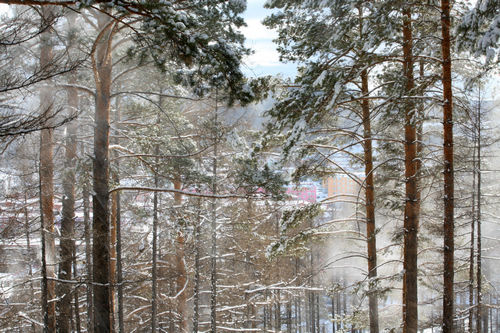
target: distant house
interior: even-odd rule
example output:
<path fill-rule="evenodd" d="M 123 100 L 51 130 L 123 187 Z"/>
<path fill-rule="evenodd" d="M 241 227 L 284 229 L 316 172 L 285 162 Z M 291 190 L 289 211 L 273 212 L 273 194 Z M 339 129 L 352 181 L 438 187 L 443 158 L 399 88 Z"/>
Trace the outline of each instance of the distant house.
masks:
<path fill-rule="evenodd" d="M 329 201 L 351 200 L 360 195 L 361 184 L 354 179 L 358 179 L 361 183 L 365 178 L 354 174 L 352 178 L 346 175 L 337 175 L 328 177 L 323 180 L 322 184 L 327 190 Z"/>

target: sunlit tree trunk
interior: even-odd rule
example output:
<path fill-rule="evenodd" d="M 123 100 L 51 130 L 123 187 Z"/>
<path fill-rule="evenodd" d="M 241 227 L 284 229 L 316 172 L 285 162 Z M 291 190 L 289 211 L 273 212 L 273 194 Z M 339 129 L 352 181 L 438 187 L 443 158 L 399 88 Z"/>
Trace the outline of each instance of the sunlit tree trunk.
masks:
<path fill-rule="evenodd" d="M 453 152 L 453 103 L 451 69 L 451 49 L 450 26 L 450 2 L 447 0 L 441 0 L 441 17 L 442 37 L 441 41 L 442 51 L 442 73 L 443 95 L 443 118 L 444 158 L 444 264 L 443 283 L 444 283 L 443 306 L 443 333 L 450 333 L 454 331 L 453 323 L 454 311 L 454 175 Z"/>
<path fill-rule="evenodd" d="M 414 103 L 409 97 L 404 105 L 405 117 L 405 200 L 404 223 L 404 251 L 403 266 L 404 270 L 403 291 L 403 333 L 417 333 L 418 327 L 418 307 L 417 284 L 417 262 L 418 242 L 417 238 L 418 230 L 418 210 L 419 206 L 418 199 L 417 172 L 417 124 Z M 414 88 L 413 57 L 413 42 L 411 16 L 412 16 L 410 4 L 404 4 L 403 13 L 403 72 L 406 83 L 405 86 L 406 96 L 411 97 Z"/>
<path fill-rule="evenodd" d="M 378 318 L 378 296 L 376 290 L 376 284 L 374 280 L 377 278 L 376 231 L 375 216 L 375 200 L 373 170 L 373 159 L 370 111 L 369 101 L 363 98 L 362 107 L 364 148 L 365 180 L 365 199 L 366 221 L 367 252 L 368 256 L 368 270 L 369 286 L 368 295 L 369 307 L 370 333 L 378 333 L 379 329 Z M 367 97 L 369 93 L 368 78 L 367 70 L 366 69 L 361 72 L 362 88 L 362 96 Z"/>

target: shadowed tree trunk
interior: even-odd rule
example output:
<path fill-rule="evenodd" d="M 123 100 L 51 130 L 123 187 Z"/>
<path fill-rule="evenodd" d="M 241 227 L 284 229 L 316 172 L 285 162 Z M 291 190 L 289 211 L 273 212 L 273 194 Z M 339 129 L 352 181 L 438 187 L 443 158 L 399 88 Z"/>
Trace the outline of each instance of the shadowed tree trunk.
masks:
<path fill-rule="evenodd" d="M 477 214 L 476 218 L 477 224 L 477 251 L 476 255 L 477 269 L 476 275 L 477 285 L 477 301 L 476 324 L 476 331 L 480 333 L 484 332 L 484 327 L 482 318 L 484 314 L 483 310 L 482 291 L 482 237 L 481 214 L 481 100 L 479 100 L 475 126 L 477 133 L 476 141 L 477 157 L 477 167 L 476 171 L 477 175 L 477 188 L 476 192 L 477 200 Z"/>
<path fill-rule="evenodd" d="M 194 228 L 194 233 L 193 237 L 195 242 L 195 248 L 194 287 L 194 301 L 193 324 L 193 333 L 197 333 L 199 325 L 199 318 L 200 310 L 199 312 L 200 292 L 200 272 L 201 268 L 200 261 L 200 251 L 201 243 L 200 236 L 201 229 L 201 199 L 197 199 L 197 204 L 196 211 L 197 217 Z"/>
<path fill-rule="evenodd" d="M 119 333 L 125 333 L 124 326 L 124 311 L 123 288 L 122 247 L 121 226 L 121 195 L 119 191 L 117 191 L 116 198 L 116 234 L 117 238 L 116 245 L 117 274 L 116 278 L 117 286 L 118 317 L 118 329 Z"/>
<path fill-rule="evenodd" d="M 86 288 L 87 316 L 87 332 L 93 332 L 93 306 L 92 279 L 93 275 L 92 270 L 92 255 L 91 236 L 90 213 L 90 204 L 89 200 L 90 196 L 89 189 L 89 182 L 86 174 L 84 174 L 84 177 L 82 189 L 83 202 L 84 226 L 85 250 L 86 270 L 87 277 Z M 82 147 L 82 153 L 84 150 Z"/>
<path fill-rule="evenodd" d="M 180 317 L 179 328 L 179 332 L 188 333 L 187 299 L 187 292 L 186 288 L 187 278 L 187 274 L 185 264 L 185 239 L 183 231 L 184 225 L 184 220 L 183 222 L 179 216 L 179 222 L 176 240 L 175 252 L 176 264 L 175 263 L 177 276 L 176 280 L 177 292 L 177 313 Z M 182 204 L 182 195 L 179 193 L 174 193 L 174 205 L 179 208 Z M 181 190 L 182 185 L 178 176 L 174 181 L 174 189 Z"/>
<path fill-rule="evenodd" d="M 117 191 L 113 193 L 113 201 L 115 203 L 111 206 L 114 208 L 113 213 L 114 228 L 116 236 L 115 246 L 116 268 L 116 277 L 115 277 L 117 297 L 118 319 L 118 333 L 125 333 L 124 324 L 123 283 L 122 251 L 121 222 L 121 191 Z M 121 118 L 120 105 L 120 99 L 117 99 L 116 106 L 115 121 L 118 132 L 115 138 L 116 144 L 119 144 L 119 134 Z M 116 169 L 113 175 L 113 180 L 116 185 L 119 185 L 120 181 L 120 165 L 118 157 L 115 162 L 115 167 Z"/>
<path fill-rule="evenodd" d="M 39 166 L 40 180 L 40 202 L 42 226 L 43 246 L 43 271 L 42 301 L 44 309 L 44 331 L 49 332 L 55 332 L 56 326 L 56 316 L 55 270 L 56 261 L 55 256 L 54 225 L 53 200 L 54 199 L 53 180 L 53 129 L 48 128 L 41 131 L 40 138 L 40 162 Z M 51 64 L 53 60 L 53 48 L 51 39 L 52 29 L 48 29 L 40 35 L 40 68 L 48 68 Z M 51 117 L 53 113 L 53 93 L 49 87 L 42 87 L 40 93 L 40 112 L 47 112 L 48 117 Z M 43 20 L 51 21 L 53 14 L 51 7 L 43 6 L 41 10 Z M 50 119 L 48 119 L 48 125 L 50 125 Z"/>
<path fill-rule="evenodd" d="M 472 182 L 472 207 L 471 211 L 472 219 L 471 223 L 470 242 L 469 272 L 469 281 L 468 285 L 469 297 L 469 307 L 468 324 L 469 332 L 473 332 L 474 314 L 474 306 L 473 308 L 474 300 L 474 276 L 475 268 L 474 270 L 475 252 L 474 253 L 475 245 L 475 235 L 476 213 L 475 209 L 476 205 L 475 199 L 476 197 L 476 141 L 476 130 L 474 128 L 473 132 L 473 149 Z M 475 125 L 473 124 L 473 129 Z"/>
<path fill-rule="evenodd" d="M 72 267 L 75 260 L 75 237 L 74 233 L 75 215 L 75 187 L 76 179 L 77 123 L 75 119 L 66 126 L 64 170 L 62 180 L 63 184 L 62 215 L 61 228 L 60 251 L 59 279 L 65 281 L 71 280 Z M 63 282 L 59 284 L 57 308 L 58 306 L 57 329 L 59 333 L 70 332 L 71 308 L 71 283 Z M 68 116 L 76 114 L 79 107 L 79 102 L 78 91 L 74 88 L 67 88 L 67 94 Z M 71 29 L 75 26 L 76 16 L 74 13 L 66 14 L 68 36 L 72 36 Z M 73 85 L 77 83 L 77 79 L 75 74 L 71 74 L 69 78 L 69 84 Z M 72 37 L 68 37 L 67 44 L 70 45 L 73 43 Z M 78 316 L 78 309 L 75 309 L 75 316 Z M 75 287 L 75 298 L 77 293 Z"/>
<path fill-rule="evenodd" d="M 116 289 L 116 281 L 117 269 L 116 271 L 117 263 L 116 265 L 117 255 L 116 247 L 117 239 L 117 225 L 118 203 L 118 192 L 113 192 L 110 196 L 111 201 L 110 210 L 110 242 L 109 246 L 110 250 L 109 276 L 110 280 L 110 296 L 109 300 L 110 314 L 110 318 L 111 326 L 114 326 L 115 316 L 116 299 L 115 295 Z"/>
<path fill-rule="evenodd" d="M 82 332 L 81 331 L 81 320 L 80 313 L 79 298 L 79 294 L 78 289 L 79 288 L 75 287 L 74 296 L 74 315 L 76 331 L 78 333 Z M 76 255 L 76 248 L 77 247 L 73 246 L 73 263 L 72 261 L 73 267 L 73 277 L 76 279 L 78 276 L 77 264 Z"/>
<path fill-rule="evenodd" d="M 443 333 L 452 333 L 454 330 L 453 326 L 454 308 L 454 175 L 453 152 L 453 103 L 451 69 L 451 57 L 450 18 L 450 2 L 447 0 L 441 0 L 441 19 L 442 37 L 441 41 L 442 51 L 442 73 L 443 95 L 443 128 L 444 150 L 444 266 L 443 281 L 444 285 L 443 304 Z"/>
<path fill-rule="evenodd" d="M 157 267 L 158 249 L 157 245 L 158 241 L 158 196 L 159 194 L 156 190 L 153 194 L 153 222 L 152 231 L 153 235 L 152 244 L 152 288 L 151 305 L 152 309 L 151 322 L 151 328 L 152 332 L 156 332 L 157 326 Z M 154 184 L 155 188 L 159 188 L 159 177 L 157 168 L 159 164 L 158 161 L 158 157 L 155 157 L 155 165 Z M 159 148 L 158 143 L 155 148 L 155 152 L 156 156 L 160 155 L 159 154 Z"/>
<path fill-rule="evenodd" d="M 417 283 L 417 260 L 418 242 L 417 238 L 418 230 L 419 209 L 417 178 L 417 124 L 414 103 L 411 99 L 407 99 L 407 101 L 404 105 L 405 117 L 405 198 L 404 225 L 404 259 L 403 266 L 404 270 L 403 291 L 403 333 L 417 333 L 418 327 L 418 306 Z M 411 17 L 411 4 L 404 4 L 403 13 L 403 71 L 405 82 L 406 96 L 412 96 L 414 87 L 413 58 L 413 43 Z"/>
<path fill-rule="evenodd" d="M 216 314 L 217 306 L 217 268 L 216 264 L 217 250 L 217 202 L 216 198 L 212 198 L 211 216 L 211 247 L 210 270 L 210 333 L 216 333 L 217 329 L 217 324 L 216 322 L 217 318 Z M 217 193 L 217 174 L 218 142 L 217 135 L 219 134 L 215 132 L 213 134 L 214 150 L 213 154 L 212 177 L 212 192 L 215 196 Z M 218 121 L 218 108 L 217 101 L 218 95 L 216 91 L 214 123 L 214 132 L 217 127 Z"/>
<path fill-rule="evenodd" d="M 94 333 L 105 333 L 112 332 L 110 301 L 110 255 L 109 198 L 109 126 L 112 60 L 112 40 L 116 25 L 110 18 L 102 13 L 98 13 L 98 24 L 99 34 L 94 43 L 92 58 L 94 77 L 96 85 L 94 139 L 93 180 L 93 281 Z"/>
<path fill-rule="evenodd" d="M 63 186 L 64 194 L 62 202 L 62 218 L 61 227 L 60 254 L 59 279 L 66 281 L 71 280 L 73 257 L 75 251 L 74 228 L 75 206 L 76 160 L 77 140 L 76 142 L 77 130 L 77 125 L 76 121 L 72 121 L 67 126 L 65 148 L 65 157 L 63 181 Z M 57 320 L 58 332 L 70 332 L 71 304 L 71 284 L 62 282 L 59 287 L 58 304 L 59 314 Z M 75 88 L 68 88 L 68 102 L 71 114 L 78 108 L 78 94 Z"/>
<path fill-rule="evenodd" d="M 30 227 L 29 215 L 28 206 L 28 194 L 26 191 L 24 194 L 24 207 L 23 211 L 24 217 L 24 223 L 26 242 L 26 246 L 28 261 L 27 266 L 28 264 L 28 271 L 30 295 L 31 298 L 30 305 L 34 304 L 35 298 L 35 291 L 33 281 L 33 264 L 34 260 L 31 246 Z M 34 322 L 32 322 L 31 329 L 32 332 L 36 332 L 36 327 Z"/>

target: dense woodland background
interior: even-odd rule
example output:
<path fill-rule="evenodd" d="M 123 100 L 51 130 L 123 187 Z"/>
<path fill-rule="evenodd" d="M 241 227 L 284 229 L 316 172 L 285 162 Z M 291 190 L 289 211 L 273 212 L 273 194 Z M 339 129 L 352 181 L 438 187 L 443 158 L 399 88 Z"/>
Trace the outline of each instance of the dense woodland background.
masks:
<path fill-rule="evenodd" d="M 240 30 L 246 2 L 241 0 L 101 1 L 0 1 L 10 6 L 0 22 L 0 332 L 401 332 L 499 332 L 499 276 L 498 123 L 500 107 L 494 97 L 499 72 L 500 2 L 493 0 L 467 1 L 317 1 L 267 0 L 265 25 L 279 32 L 275 41 L 282 59 L 298 65 L 297 77 L 246 77 L 239 67 L 249 53 Z"/>

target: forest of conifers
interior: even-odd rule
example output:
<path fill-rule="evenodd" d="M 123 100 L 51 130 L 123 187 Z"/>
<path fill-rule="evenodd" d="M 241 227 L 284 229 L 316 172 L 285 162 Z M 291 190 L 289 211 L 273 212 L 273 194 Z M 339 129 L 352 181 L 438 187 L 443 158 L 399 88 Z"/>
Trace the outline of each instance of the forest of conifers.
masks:
<path fill-rule="evenodd" d="M 258 76 L 244 70 L 245 59 L 253 52 L 244 42 L 246 0 L 113 0 L 0 0 L 3 10 L 0 23 L 0 332 L 267 332 L 336 333 L 499 332 L 500 234 L 498 102 L 495 97 L 500 67 L 500 4 L 499 0 L 458 1 L 267 0 L 262 23 L 276 32 L 275 45 L 281 61 L 296 65 L 296 75 Z"/>

